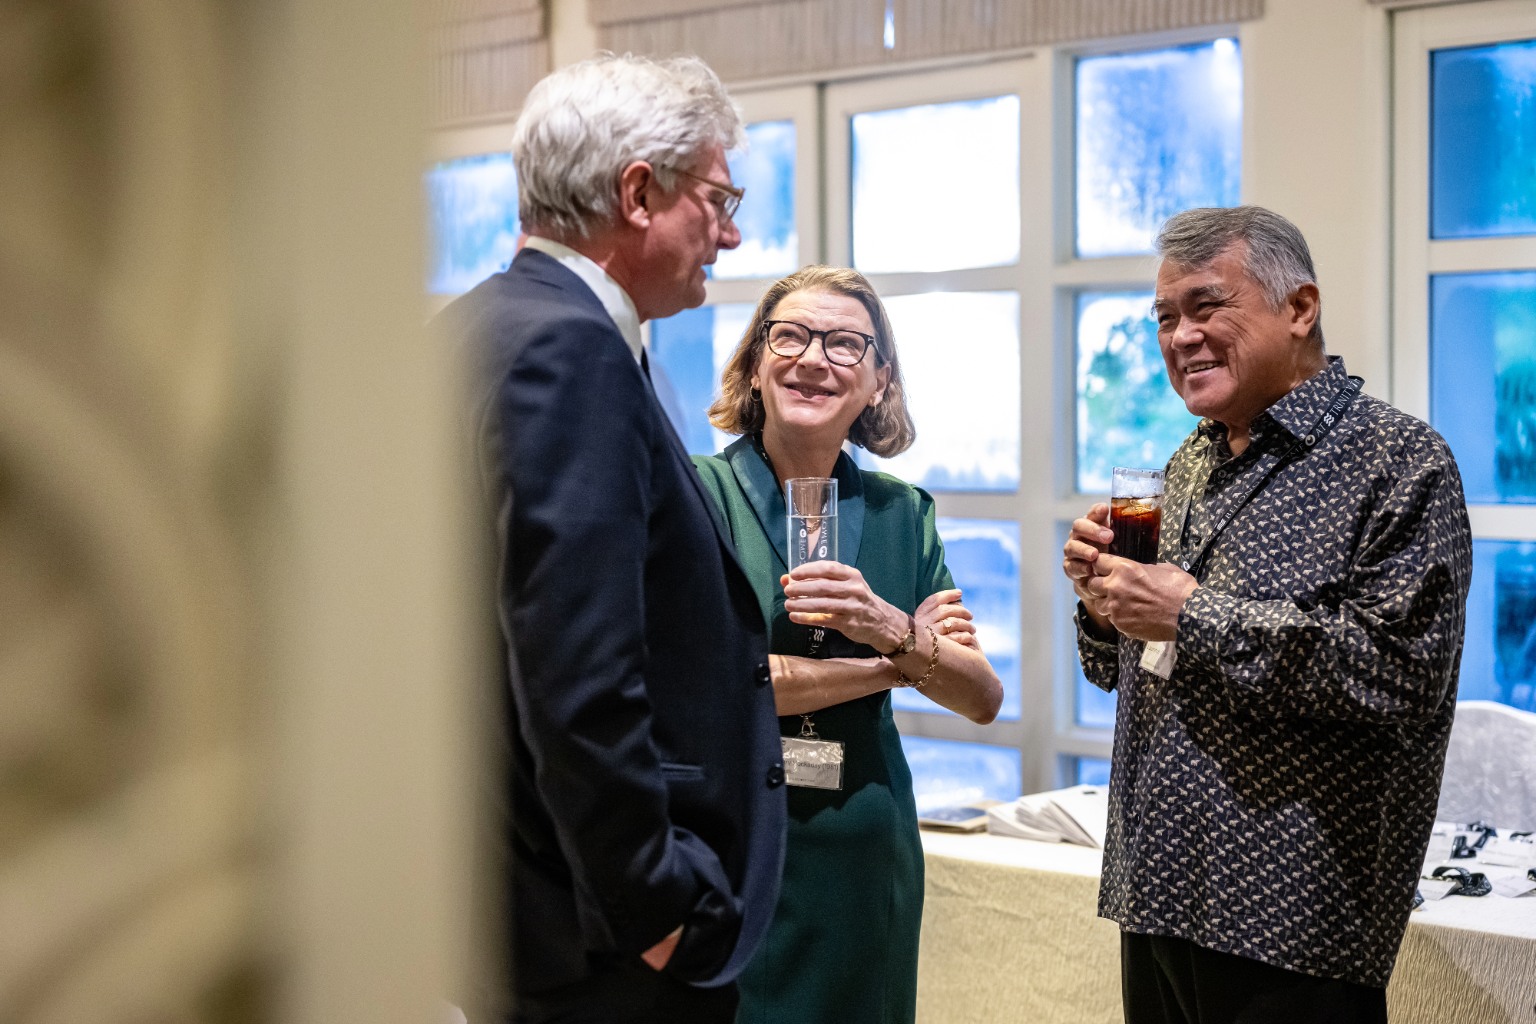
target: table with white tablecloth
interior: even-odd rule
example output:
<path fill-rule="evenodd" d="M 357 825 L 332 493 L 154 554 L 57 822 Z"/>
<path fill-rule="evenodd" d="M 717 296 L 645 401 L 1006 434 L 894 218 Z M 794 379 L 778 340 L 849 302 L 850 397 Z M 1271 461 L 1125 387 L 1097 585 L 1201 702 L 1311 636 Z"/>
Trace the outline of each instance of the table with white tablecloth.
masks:
<path fill-rule="evenodd" d="M 919 968 L 918 1021 L 925 1024 L 1030 1020 L 1042 1024 L 1117 1024 L 1121 1020 L 1118 927 L 1095 916 L 1101 851 L 990 835 L 923 833 L 927 876 Z M 1442 1024 L 1465 1021 L 1481 1024 L 1536 1024 L 1536 895 L 1514 899 L 1491 895 L 1479 898 L 1453 896 L 1427 904 L 1412 915 L 1387 996 L 1392 1024 Z"/>

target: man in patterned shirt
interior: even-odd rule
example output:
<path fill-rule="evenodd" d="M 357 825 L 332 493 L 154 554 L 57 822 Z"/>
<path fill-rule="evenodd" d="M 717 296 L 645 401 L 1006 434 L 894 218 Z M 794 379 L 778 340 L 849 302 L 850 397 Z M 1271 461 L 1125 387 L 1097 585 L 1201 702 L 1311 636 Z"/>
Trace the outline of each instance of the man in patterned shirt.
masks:
<path fill-rule="evenodd" d="M 1170 382 L 1200 423 L 1169 461 L 1158 565 L 1109 556 L 1108 506 L 1097 504 L 1073 524 L 1063 564 L 1078 596 L 1079 653 L 1088 679 L 1119 694 L 1100 913 L 1121 925 L 1123 995 L 1127 1022 L 1385 1022 L 1385 989 L 1407 920 L 1432 822 L 1453 710 L 1471 568 L 1470 532 L 1459 473 L 1444 440 L 1429 426 L 1364 393 L 1322 343 L 1319 293 L 1308 248 L 1296 226 L 1266 209 L 1187 210 L 1163 226 L 1154 312 Z"/>

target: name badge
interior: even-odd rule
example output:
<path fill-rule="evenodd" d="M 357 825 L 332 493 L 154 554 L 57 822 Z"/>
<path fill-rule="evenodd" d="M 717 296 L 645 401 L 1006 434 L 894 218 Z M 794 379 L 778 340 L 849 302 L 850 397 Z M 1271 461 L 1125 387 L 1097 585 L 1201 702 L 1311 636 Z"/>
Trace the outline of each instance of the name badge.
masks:
<path fill-rule="evenodd" d="M 1536 867 L 1536 843 L 1529 838 L 1524 838 L 1491 836 L 1487 840 L 1482 849 L 1478 851 L 1476 859 L 1479 864 L 1527 869 Z"/>
<path fill-rule="evenodd" d="M 1418 883 L 1418 892 L 1428 901 L 1438 901 L 1447 897 L 1458 884 L 1455 879 L 1435 878 L 1421 878 Z"/>
<path fill-rule="evenodd" d="M 1176 662 L 1176 641 L 1148 641 L 1140 661 L 1140 667 L 1148 672 L 1165 680 L 1170 678 Z"/>
<path fill-rule="evenodd" d="M 791 786 L 841 791 L 844 754 L 844 744 L 840 741 L 831 741 L 798 737 L 781 737 L 783 763 L 786 782 Z"/>
<path fill-rule="evenodd" d="M 1536 893 L 1536 880 L 1529 876 L 1524 877 L 1516 876 L 1495 879 L 1492 883 L 1492 892 L 1503 897 L 1513 898 L 1528 897 Z"/>

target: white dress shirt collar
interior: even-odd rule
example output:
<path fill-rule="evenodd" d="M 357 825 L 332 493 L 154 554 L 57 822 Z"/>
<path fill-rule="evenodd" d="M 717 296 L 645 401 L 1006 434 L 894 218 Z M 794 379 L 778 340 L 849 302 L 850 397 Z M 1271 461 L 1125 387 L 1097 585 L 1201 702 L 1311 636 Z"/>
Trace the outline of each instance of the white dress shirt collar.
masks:
<path fill-rule="evenodd" d="M 556 260 L 584 281 L 595 294 L 618 328 L 636 360 L 640 362 L 643 349 L 639 315 L 634 302 L 624 289 L 593 260 L 564 244 L 547 238 L 531 235 L 524 243 L 526 247 L 542 252 Z"/>

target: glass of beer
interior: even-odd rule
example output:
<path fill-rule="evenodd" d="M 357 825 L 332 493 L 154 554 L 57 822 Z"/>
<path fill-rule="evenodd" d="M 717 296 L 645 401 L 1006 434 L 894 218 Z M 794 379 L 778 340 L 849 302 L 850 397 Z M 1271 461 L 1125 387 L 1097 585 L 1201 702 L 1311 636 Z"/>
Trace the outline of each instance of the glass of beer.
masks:
<path fill-rule="evenodd" d="M 807 562 L 838 559 L 837 530 L 837 482 L 835 478 L 793 478 L 785 481 L 788 540 L 788 567 L 790 571 Z"/>
<path fill-rule="evenodd" d="M 1110 509 L 1110 527 L 1115 535 L 1108 548 L 1109 553 L 1147 564 L 1157 563 L 1164 487 L 1164 471 L 1160 469 L 1141 469 L 1113 467 Z"/>

